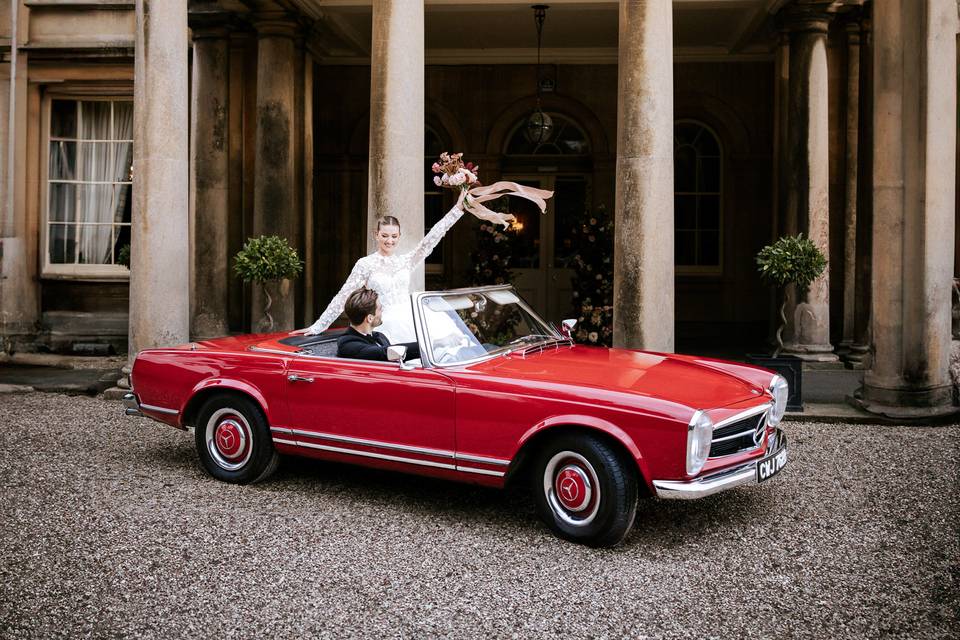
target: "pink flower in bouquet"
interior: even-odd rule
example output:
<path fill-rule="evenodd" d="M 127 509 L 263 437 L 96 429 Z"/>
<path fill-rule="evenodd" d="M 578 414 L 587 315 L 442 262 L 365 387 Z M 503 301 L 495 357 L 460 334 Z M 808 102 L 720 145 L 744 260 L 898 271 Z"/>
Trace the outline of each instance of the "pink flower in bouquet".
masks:
<path fill-rule="evenodd" d="M 479 168 L 471 162 L 464 164 L 462 160 L 462 153 L 450 154 L 444 151 L 437 162 L 433 163 L 432 168 L 433 172 L 440 175 L 434 176 L 434 183 L 438 186 L 463 189 L 481 184 L 477 176 Z"/>

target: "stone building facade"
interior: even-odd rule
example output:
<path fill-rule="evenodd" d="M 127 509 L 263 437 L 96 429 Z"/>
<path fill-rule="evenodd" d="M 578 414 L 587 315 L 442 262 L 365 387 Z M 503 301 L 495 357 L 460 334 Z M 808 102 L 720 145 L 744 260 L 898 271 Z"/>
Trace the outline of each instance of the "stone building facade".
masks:
<path fill-rule="evenodd" d="M 120 352 L 250 329 L 260 296 L 230 275 L 230 258 L 251 235 L 278 234 L 288 238 L 305 259 L 305 274 L 289 288 L 272 291 L 281 326 L 306 326 L 319 314 L 356 259 L 370 249 L 368 230 L 379 213 L 400 217 L 407 247 L 453 202 L 431 188 L 424 171 L 439 150 L 459 150 L 481 165 L 483 180 L 512 179 L 556 190 L 547 217 L 521 213 L 520 254 L 514 257 L 519 289 L 552 321 L 570 312 L 569 231 L 602 205 L 616 213 L 614 342 L 621 346 L 734 353 L 765 344 L 775 327 L 774 296 L 758 279 L 752 258 L 761 247 L 782 234 L 804 232 L 830 256 L 830 272 L 801 299 L 790 297 L 789 347 L 804 358 L 865 368 L 863 403 L 872 410 L 897 415 L 949 412 L 950 290 L 957 267 L 957 3 L 953 0 L 554 0 L 546 12 L 540 59 L 530 3 L 486 0 L 20 0 L 0 6 L 0 138 L 4 152 L 0 158 L 0 319 L 6 348 Z M 464 285 L 477 227 L 464 220 L 428 262 L 420 282 L 431 287 Z M 547 137 L 532 143 L 524 125 L 538 105 L 555 124 Z"/>

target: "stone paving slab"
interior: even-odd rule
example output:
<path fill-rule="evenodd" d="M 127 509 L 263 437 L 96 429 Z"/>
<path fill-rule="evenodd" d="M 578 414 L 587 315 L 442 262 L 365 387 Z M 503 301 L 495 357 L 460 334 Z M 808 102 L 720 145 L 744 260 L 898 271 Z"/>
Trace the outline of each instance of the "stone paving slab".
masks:
<path fill-rule="evenodd" d="M 95 395 L 114 385 L 120 374 L 119 369 L 72 369 L 22 364 L 11 365 L 7 364 L 0 364 L 0 384 L 31 387 L 39 391 L 75 394 Z"/>

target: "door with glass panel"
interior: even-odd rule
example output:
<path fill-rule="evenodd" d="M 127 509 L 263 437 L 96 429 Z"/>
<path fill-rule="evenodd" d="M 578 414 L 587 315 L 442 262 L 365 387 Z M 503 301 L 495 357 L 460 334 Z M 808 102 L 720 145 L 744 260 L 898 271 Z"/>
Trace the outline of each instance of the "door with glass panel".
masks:
<path fill-rule="evenodd" d="M 520 293 L 542 317 L 556 323 L 565 318 L 574 317 L 572 287 L 574 246 L 572 230 L 583 224 L 583 218 L 587 209 L 587 177 L 582 175 L 560 175 L 538 176 L 508 175 L 503 179 L 555 192 L 554 196 L 548 200 L 546 214 L 541 214 L 534 204 L 518 198 L 511 199 L 509 210 L 518 218 L 513 226 L 516 237 L 513 243 L 511 266 L 515 276 L 515 285 Z"/>

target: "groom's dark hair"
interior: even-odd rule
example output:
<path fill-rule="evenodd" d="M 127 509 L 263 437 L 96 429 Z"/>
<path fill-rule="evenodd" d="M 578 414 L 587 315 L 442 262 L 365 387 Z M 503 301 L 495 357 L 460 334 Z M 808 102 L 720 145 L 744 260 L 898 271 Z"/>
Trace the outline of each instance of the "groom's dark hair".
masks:
<path fill-rule="evenodd" d="M 372 315 L 376 313 L 378 295 L 376 291 L 365 287 L 356 290 L 350 294 L 345 304 L 345 312 L 349 321 L 353 325 L 357 325 L 362 324 L 367 315 Z"/>

